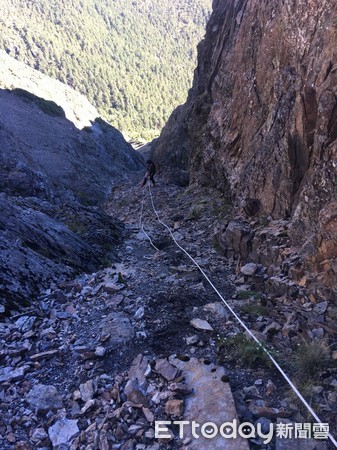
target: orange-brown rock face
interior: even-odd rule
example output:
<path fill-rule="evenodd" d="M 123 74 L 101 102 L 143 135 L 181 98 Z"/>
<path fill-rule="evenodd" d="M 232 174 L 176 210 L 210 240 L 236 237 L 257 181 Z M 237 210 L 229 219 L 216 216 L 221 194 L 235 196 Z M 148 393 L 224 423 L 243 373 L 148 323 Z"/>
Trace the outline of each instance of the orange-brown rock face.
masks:
<path fill-rule="evenodd" d="M 160 161 L 170 163 L 170 155 L 174 155 L 174 162 L 189 160 L 190 179 L 201 184 L 212 185 L 231 192 L 238 211 L 247 201 L 258 206 L 257 216 L 291 220 L 290 235 L 291 244 L 305 248 L 304 267 L 325 285 L 336 285 L 337 227 L 336 212 L 337 186 L 337 9 L 334 0 L 214 0 L 213 13 L 207 27 L 205 39 L 199 46 L 199 58 L 193 85 L 186 104 L 175 112 L 155 146 L 155 157 Z"/>

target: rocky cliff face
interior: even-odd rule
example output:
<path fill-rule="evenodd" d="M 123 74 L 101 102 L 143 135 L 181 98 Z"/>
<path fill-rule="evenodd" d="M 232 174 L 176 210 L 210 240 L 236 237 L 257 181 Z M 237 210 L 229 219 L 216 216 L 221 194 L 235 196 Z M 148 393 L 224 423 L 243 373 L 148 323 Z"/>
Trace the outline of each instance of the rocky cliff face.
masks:
<path fill-rule="evenodd" d="M 266 263 L 266 258 L 251 250 L 255 242 L 266 242 L 266 237 L 258 238 L 251 226 L 252 216 L 259 219 L 259 225 L 268 223 L 265 233 L 275 229 L 275 221 L 286 219 L 287 225 L 282 228 L 288 239 L 289 252 L 278 251 L 271 274 L 285 274 L 304 285 L 326 287 L 319 295 L 329 295 L 336 282 L 337 228 L 337 142 L 337 58 L 335 45 L 337 38 L 337 14 L 334 2 L 330 0 L 267 1 L 239 0 L 215 0 L 205 39 L 199 46 L 199 57 L 193 85 L 186 104 L 174 113 L 155 146 L 155 157 L 163 164 L 188 163 L 191 181 L 206 185 L 210 184 L 231 194 L 241 226 L 250 228 L 243 257 Z M 290 252 L 302 256 L 296 267 L 289 270 L 289 264 L 285 264 Z M 271 246 L 278 245 L 271 237 L 265 250 L 270 265 Z M 226 250 L 230 240 L 225 226 L 221 238 Z M 247 232 L 239 231 L 241 238 Z"/>
<path fill-rule="evenodd" d="M 98 118 L 81 131 L 65 117 L 64 109 L 55 103 L 36 96 L 25 90 L 0 90 L 0 283 L 0 314 L 23 304 L 30 304 L 43 288 L 47 288 L 54 282 L 78 272 L 91 272 L 115 258 L 114 246 L 123 233 L 119 221 L 105 214 L 102 205 L 111 191 L 113 184 L 124 177 L 131 171 L 136 171 L 143 167 L 142 159 L 124 139 L 120 132 Z"/>

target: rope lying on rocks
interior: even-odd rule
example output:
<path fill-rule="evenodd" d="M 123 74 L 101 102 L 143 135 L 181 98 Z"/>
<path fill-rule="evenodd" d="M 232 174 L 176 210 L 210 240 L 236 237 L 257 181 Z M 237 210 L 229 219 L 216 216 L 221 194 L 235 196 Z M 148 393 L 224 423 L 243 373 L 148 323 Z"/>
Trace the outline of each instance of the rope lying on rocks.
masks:
<path fill-rule="evenodd" d="M 296 387 L 288 376 L 270 353 L 257 338 L 241 319 L 224 298 L 198 263 L 176 240 L 170 227 L 162 221 L 155 207 L 150 183 L 148 183 L 150 197 L 153 210 L 159 223 L 166 228 L 177 247 L 189 258 L 198 269 L 228 309 L 248 334 L 266 354 L 298 397 L 318 423 L 322 424 L 323 423 Z M 153 243 L 151 239 L 145 231 L 142 223 L 144 198 L 141 205 L 140 222 L 141 228 L 142 230 L 149 240 L 152 246 L 158 251 L 157 247 Z M 328 436 L 330 440 L 337 449 L 337 442 L 330 432 Z"/>
<path fill-rule="evenodd" d="M 143 214 L 144 202 L 144 198 L 141 203 L 140 220 L 140 227 L 145 236 L 147 237 L 152 247 L 157 251 L 159 251 L 159 250 L 154 244 L 152 240 L 145 230 L 143 224 L 142 218 Z"/>

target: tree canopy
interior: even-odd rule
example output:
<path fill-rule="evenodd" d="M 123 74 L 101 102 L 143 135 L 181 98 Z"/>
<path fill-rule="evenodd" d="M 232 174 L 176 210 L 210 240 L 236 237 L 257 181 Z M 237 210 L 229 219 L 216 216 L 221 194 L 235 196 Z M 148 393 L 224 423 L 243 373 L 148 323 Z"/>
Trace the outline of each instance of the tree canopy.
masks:
<path fill-rule="evenodd" d="M 0 0 L 1 13 L 0 24 L 0 46 L 10 55 L 52 77 L 59 79 L 87 96 L 105 118 L 131 138 L 149 140 L 157 136 L 168 117 L 174 108 L 185 101 L 191 82 L 196 61 L 196 46 L 204 35 L 206 22 L 210 14 L 211 0 L 172 0 L 165 2 L 154 0 L 54 0 Z"/>

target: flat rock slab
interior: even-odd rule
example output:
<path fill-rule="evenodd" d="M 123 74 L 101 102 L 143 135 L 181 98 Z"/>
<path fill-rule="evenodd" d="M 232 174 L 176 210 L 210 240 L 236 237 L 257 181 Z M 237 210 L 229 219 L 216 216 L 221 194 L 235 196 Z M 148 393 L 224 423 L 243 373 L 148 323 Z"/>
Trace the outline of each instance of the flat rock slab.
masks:
<path fill-rule="evenodd" d="M 65 418 L 59 420 L 47 430 L 51 441 L 54 448 L 63 445 L 61 444 L 67 445 L 75 435 L 77 435 L 80 431 L 77 425 L 78 420 L 69 420 Z"/>
<path fill-rule="evenodd" d="M 224 369 L 204 361 L 193 358 L 186 362 L 184 362 L 177 358 L 170 358 L 170 363 L 180 369 L 185 379 L 185 383 L 191 388 L 193 388 L 193 392 L 185 398 L 185 409 L 182 421 L 194 421 L 201 426 L 207 422 L 211 422 L 219 426 L 226 422 L 233 422 L 234 418 L 239 424 L 233 397 L 229 384 L 221 380 L 225 374 Z M 213 438 L 206 438 L 201 435 L 199 427 L 196 431 L 200 438 L 193 437 L 190 425 L 184 427 L 184 438 L 191 438 L 190 443 L 185 447 L 189 450 L 215 449 L 228 450 L 249 450 L 248 441 L 238 435 L 237 439 L 226 439 L 219 434 Z"/>
<path fill-rule="evenodd" d="M 0 383 L 4 382 L 13 381 L 17 381 L 23 379 L 28 368 L 27 366 L 23 366 L 23 367 L 16 368 L 10 367 L 0 368 Z"/>
<path fill-rule="evenodd" d="M 166 359 L 160 359 L 156 361 L 155 367 L 155 371 L 164 377 L 167 381 L 171 381 L 178 376 L 179 371 L 176 367 L 176 366 L 171 365 Z"/>
<path fill-rule="evenodd" d="M 213 331 L 213 329 L 211 325 L 205 320 L 197 318 L 191 320 L 190 323 L 194 328 L 200 331 Z"/>

